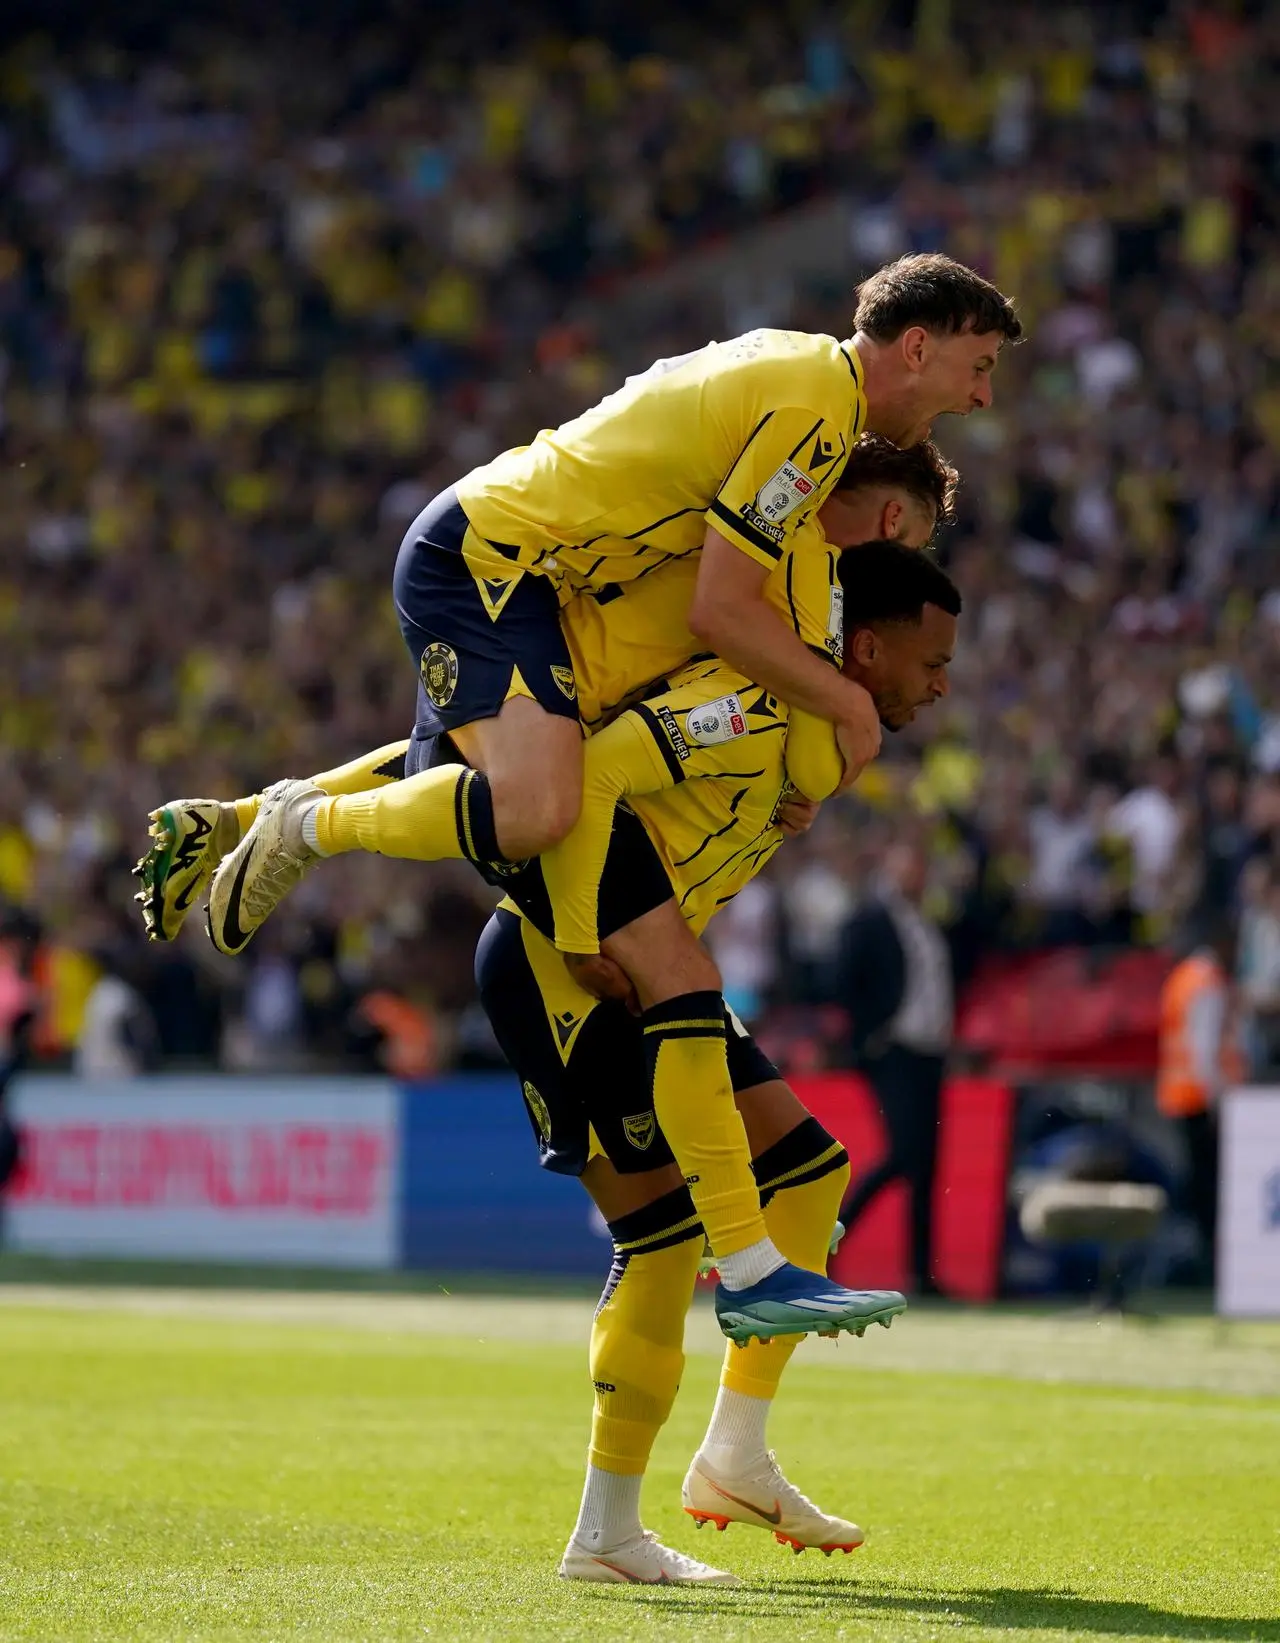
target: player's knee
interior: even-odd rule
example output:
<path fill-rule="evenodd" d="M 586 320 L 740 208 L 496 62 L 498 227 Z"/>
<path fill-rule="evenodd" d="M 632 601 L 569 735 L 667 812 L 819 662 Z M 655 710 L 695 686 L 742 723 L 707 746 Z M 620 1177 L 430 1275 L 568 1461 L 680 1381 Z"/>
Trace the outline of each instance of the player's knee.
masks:
<path fill-rule="evenodd" d="M 544 787 L 535 810 L 536 828 L 544 840 L 543 849 L 559 844 L 571 831 L 578 820 L 582 804 L 581 781 L 569 782 L 559 781 L 553 785 Z"/>
<path fill-rule="evenodd" d="M 669 902 L 613 934 L 602 945 L 602 950 L 630 976 L 647 1007 L 687 993 L 723 990 L 720 972 L 710 954 L 692 934 L 674 902 Z"/>
<path fill-rule="evenodd" d="M 539 855 L 559 844 L 574 827 L 581 809 L 581 788 L 573 782 L 550 782 L 544 771 L 538 784 L 494 784 L 495 830 L 504 854 L 511 860 Z"/>
<path fill-rule="evenodd" d="M 673 978 L 679 978 L 681 991 L 697 992 L 706 991 L 723 992 L 722 974 L 708 952 L 697 943 L 681 950 L 677 958 L 673 958 Z"/>

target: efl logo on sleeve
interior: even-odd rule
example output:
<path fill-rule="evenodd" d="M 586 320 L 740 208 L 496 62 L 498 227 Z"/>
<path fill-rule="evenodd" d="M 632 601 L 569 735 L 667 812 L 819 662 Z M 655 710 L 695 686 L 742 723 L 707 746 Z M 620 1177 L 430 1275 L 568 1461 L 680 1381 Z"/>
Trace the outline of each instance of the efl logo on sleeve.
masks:
<path fill-rule="evenodd" d="M 687 715 L 685 728 L 689 740 L 700 746 L 714 746 L 748 734 L 748 728 L 741 702 L 737 695 L 729 695 L 695 709 Z"/>
<path fill-rule="evenodd" d="M 789 461 L 783 464 L 761 489 L 756 500 L 756 509 L 765 518 L 776 524 L 787 517 L 797 508 L 804 504 L 816 489 L 815 482 Z"/>
<path fill-rule="evenodd" d="M 829 654 L 838 661 L 843 661 L 844 621 L 844 595 L 843 586 L 833 585 L 830 592 L 830 598 L 826 647 Z"/>

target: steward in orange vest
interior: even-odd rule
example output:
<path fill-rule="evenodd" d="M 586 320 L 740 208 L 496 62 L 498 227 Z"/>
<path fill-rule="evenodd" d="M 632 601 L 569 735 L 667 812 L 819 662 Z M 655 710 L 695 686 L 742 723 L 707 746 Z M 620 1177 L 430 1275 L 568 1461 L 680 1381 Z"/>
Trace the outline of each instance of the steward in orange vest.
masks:
<path fill-rule="evenodd" d="M 1191 954 L 1171 972 L 1162 989 L 1156 1094 L 1158 1109 L 1168 1117 L 1179 1118 L 1204 1112 L 1227 1088 L 1243 1079 L 1246 1069 L 1235 1040 L 1230 978 L 1216 949 L 1204 947 Z"/>

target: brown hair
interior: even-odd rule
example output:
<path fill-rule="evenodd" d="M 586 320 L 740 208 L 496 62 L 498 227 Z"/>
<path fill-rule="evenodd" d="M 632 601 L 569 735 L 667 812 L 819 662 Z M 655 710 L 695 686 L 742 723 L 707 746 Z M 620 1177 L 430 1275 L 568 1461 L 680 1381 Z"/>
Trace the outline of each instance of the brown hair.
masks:
<path fill-rule="evenodd" d="M 998 331 L 1005 340 L 1016 343 L 1024 333 L 1011 300 L 973 270 L 938 252 L 905 256 L 874 273 L 856 289 L 855 329 L 880 342 L 892 341 L 913 326 L 953 335 L 969 330 L 978 335 Z"/>
<path fill-rule="evenodd" d="M 954 516 L 958 474 L 930 439 L 906 448 L 900 448 L 881 435 L 866 432 L 853 446 L 835 486 L 836 491 L 876 486 L 900 488 L 932 509 L 939 524 L 950 522 Z"/>

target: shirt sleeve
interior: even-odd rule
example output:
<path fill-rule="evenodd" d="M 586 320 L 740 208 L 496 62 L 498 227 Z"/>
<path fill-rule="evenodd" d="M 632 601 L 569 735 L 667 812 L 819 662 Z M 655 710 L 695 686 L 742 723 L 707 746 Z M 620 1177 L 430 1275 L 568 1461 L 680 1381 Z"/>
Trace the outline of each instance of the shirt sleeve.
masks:
<path fill-rule="evenodd" d="M 593 954 L 599 951 L 599 910 L 601 882 L 608 854 L 616 804 L 626 794 L 653 792 L 672 786 L 682 777 L 678 761 L 667 757 L 645 722 L 634 709 L 588 740 L 585 747 L 582 808 L 575 826 L 561 843 L 541 856 L 543 876 L 553 918 L 555 945 L 559 951 L 575 954 Z"/>
<path fill-rule="evenodd" d="M 844 761 L 837 745 L 834 726 L 828 722 L 800 710 L 793 709 L 789 717 L 786 745 L 786 771 L 789 782 L 807 801 L 822 802 L 834 794 L 844 776 Z"/>
<path fill-rule="evenodd" d="M 844 433 L 816 411 L 792 406 L 766 412 L 751 433 L 707 512 L 706 523 L 764 567 L 772 570 L 782 557 L 787 538 L 825 499 L 844 464 L 847 451 Z"/>
<path fill-rule="evenodd" d="M 765 582 L 765 600 L 774 606 L 807 646 L 826 655 L 837 666 L 843 657 L 843 589 L 839 579 L 839 552 L 830 544 L 815 520 L 802 523 L 788 541 L 782 559 Z"/>

